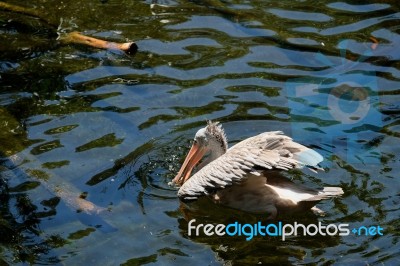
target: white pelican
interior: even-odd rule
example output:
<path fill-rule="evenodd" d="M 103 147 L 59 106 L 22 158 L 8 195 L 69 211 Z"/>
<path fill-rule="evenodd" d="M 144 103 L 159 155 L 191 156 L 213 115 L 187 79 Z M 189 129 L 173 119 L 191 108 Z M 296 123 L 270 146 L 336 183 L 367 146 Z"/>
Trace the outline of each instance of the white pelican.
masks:
<path fill-rule="evenodd" d="M 278 212 L 290 212 L 310 210 L 320 214 L 324 213 L 314 205 L 321 200 L 342 195 L 344 191 L 339 187 L 326 187 L 321 190 L 312 189 L 295 183 L 279 174 L 279 170 L 307 167 L 314 171 L 319 170 L 318 165 L 323 159 L 321 155 L 315 151 L 295 142 L 290 137 L 283 135 L 281 131 L 266 132 L 244 140 L 228 149 L 226 136 L 223 129 L 219 123 L 208 121 L 208 125 L 197 132 L 192 146 L 180 170 L 172 182 L 181 186 L 178 192 L 178 196 L 182 201 L 195 200 L 201 196 L 207 195 L 216 203 L 249 212 L 268 214 L 270 219 L 276 218 Z M 197 168 L 197 172 L 191 177 L 192 170 L 205 155 L 209 155 Z"/>

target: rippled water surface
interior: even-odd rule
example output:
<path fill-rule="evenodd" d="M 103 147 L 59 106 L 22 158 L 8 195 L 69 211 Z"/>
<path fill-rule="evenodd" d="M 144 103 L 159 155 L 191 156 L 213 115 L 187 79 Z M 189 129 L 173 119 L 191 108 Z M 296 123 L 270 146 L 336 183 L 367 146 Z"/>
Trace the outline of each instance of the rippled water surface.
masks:
<path fill-rule="evenodd" d="M 399 237 L 400 195 L 399 189 L 400 85 L 400 14 L 398 1 L 337 2 L 333 1 L 168 1 L 127 1 L 101 0 L 79 1 L 7 1 L 36 10 L 42 19 L 29 15 L 0 9 L 0 173 L 1 217 L 0 264 L 136 265 L 141 264 L 244 265 L 248 264 L 375 265 L 400 265 Z M 323 155 L 325 172 L 316 174 L 306 170 L 289 172 L 294 181 L 315 188 L 326 186 L 341 186 L 345 192 L 342 198 L 322 202 L 317 205 L 327 213 L 322 218 L 309 213 L 295 217 L 282 217 L 285 222 L 319 223 L 348 223 L 351 227 L 379 225 L 384 228 L 384 236 L 291 236 L 284 242 L 276 237 L 257 237 L 247 242 L 244 237 L 188 236 L 187 223 L 191 218 L 203 223 L 262 222 L 265 217 L 232 210 L 201 200 L 189 207 L 179 203 L 175 189 L 168 186 L 180 166 L 195 133 L 208 119 L 221 121 L 231 144 L 265 131 L 280 130 Z M 140 50 L 134 55 L 57 42 L 57 35 L 79 30 L 89 36 L 121 42 L 135 40 Z"/>

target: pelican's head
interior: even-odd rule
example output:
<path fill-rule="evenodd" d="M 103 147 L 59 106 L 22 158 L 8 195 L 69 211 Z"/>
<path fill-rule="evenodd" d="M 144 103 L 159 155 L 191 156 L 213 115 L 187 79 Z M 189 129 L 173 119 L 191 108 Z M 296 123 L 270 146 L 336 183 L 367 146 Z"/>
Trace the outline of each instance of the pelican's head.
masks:
<path fill-rule="evenodd" d="M 206 154 L 210 155 L 206 158 L 208 159 L 203 161 L 201 165 L 198 168 L 200 169 L 206 165 L 213 160 L 224 154 L 227 150 L 227 140 L 224 131 L 221 126 L 218 122 L 214 122 L 208 121 L 206 127 L 198 130 L 195 136 L 193 144 L 187 155 L 185 160 L 181 168 L 176 176 L 171 182 L 181 185 L 189 179 L 193 169 Z"/>

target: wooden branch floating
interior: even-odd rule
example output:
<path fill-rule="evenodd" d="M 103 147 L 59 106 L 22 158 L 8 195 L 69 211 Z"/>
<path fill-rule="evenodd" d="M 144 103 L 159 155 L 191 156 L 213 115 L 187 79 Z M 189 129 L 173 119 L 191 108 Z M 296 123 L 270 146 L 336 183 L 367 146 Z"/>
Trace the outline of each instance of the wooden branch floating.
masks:
<path fill-rule="evenodd" d="M 84 35 L 78 32 L 70 32 L 58 38 L 58 40 L 65 44 L 77 44 L 84 45 L 95 48 L 106 49 L 119 50 L 124 52 L 129 55 L 135 54 L 138 49 L 137 45 L 133 42 L 121 43 L 111 42 L 104 40 L 91 37 Z M 35 17 L 39 19 L 47 24 L 52 26 L 57 33 L 57 25 L 49 21 L 45 18 L 35 9 L 23 7 L 7 3 L 0 1 L 0 10 L 23 14 L 28 16 Z"/>
<path fill-rule="evenodd" d="M 138 48 L 136 44 L 133 42 L 121 43 L 111 42 L 84 35 L 78 32 L 71 32 L 59 38 L 60 41 L 67 44 L 71 43 L 74 44 L 80 44 L 85 45 L 91 47 L 103 49 L 120 50 L 130 55 L 134 54 L 136 53 Z"/>

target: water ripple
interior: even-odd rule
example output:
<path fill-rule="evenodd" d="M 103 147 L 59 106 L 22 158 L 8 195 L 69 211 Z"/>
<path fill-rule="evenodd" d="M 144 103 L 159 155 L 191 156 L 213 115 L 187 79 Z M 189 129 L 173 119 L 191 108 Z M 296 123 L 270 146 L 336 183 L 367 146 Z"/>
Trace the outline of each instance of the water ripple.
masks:
<path fill-rule="evenodd" d="M 378 11 L 390 8 L 390 4 L 371 4 L 353 5 L 348 3 L 342 2 L 332 2 L 334 3 L 330 3 L 326 6 L 332 8 L 349 12 L 361 13 Z"/>
<path fill-rule="evenodd" d="M 232 37 L 246 38 L 250 37 L 261 36 L 273 36 L 277 34 L 274 31 L 266 29 L 258 28 L 253 28 L 245 27 L 237 23 L 233 23 L 226 19 L 218 17 L 212 16 L 192 16 L 189 21 L 184 22 L 176 25 L 171 25 L 166 27 L 167 29 L 174 30 L 178 30 L 191 29 L 189 30 L 198 29 L 202 29 L 215 30 L 224 34 L 227 34 Z"/>
<path fill-rule="evenodd" d="M 322 22 L 326 22 L 332 20 L 333 20 L 333 18 L 327 15 L 320 13 L 307 12 L 295 11 L 276 9 L 268 9 L 267 11 L 281 18 L 289 19 L 299 21 L 306 20 L 304 21 Z"/>

